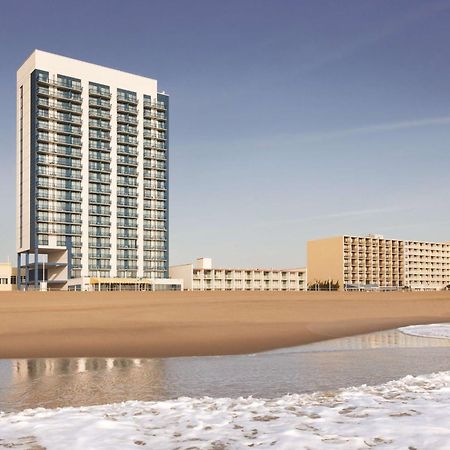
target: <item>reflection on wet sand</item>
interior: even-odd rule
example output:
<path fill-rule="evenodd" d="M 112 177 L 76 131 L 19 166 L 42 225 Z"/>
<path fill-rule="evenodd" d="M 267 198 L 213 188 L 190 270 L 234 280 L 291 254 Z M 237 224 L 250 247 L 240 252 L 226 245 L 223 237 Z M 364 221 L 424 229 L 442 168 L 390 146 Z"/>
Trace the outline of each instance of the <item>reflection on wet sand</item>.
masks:
<path fill-rule="evenodd" d="M 450 347 L 450 339 L 432 338 L 409 335 L 396 330 L 389 330 L 368 334 L 355 336 L 329 340 L 329 341 L 318 342 L 295 348 L 295 351 L 314 351 L 359 350 L 383 348 L 412 348 L 435 347 Z M 273 352 L 278 352 L 283 350 L 276 350 Z"/>
<path fill-rule="evenodd" d="M 194 357 L 155 359 L 88 358 L 69 358 L 14 360 L 0 360 L 0 411 L 19 411 L 27 408 L 73 406 L 113 403 L 129 400 L 162 400 L 184 396 L 238 397 L 251 395 L 264 398 L 276 397 L 289 393 L 311 392 L 365 384 L 378 384 L 411 374 L 415 375 L 450 369 L 450 340 L 411 336 L 394 330 L 365 335 L 336 339 L 304 346 L 251 355 L 210 357 Z"/>
<path fill-rule="evenodd" d="M 141 398 L 143 388 L 147 394 L 148 398 L 160 398 L 165 396 L 164 377 L 164 361 L 156 359 L 148 360 L 135 359 L 91 358 L 69 359 L 62 358 L 58 359 L 12 360 L 12 385 L 7 389 L 0 389 L 0 409 L 16 409 L 16 404 L 25 407 L 31 405 L 52 408 L 64 405 L 78 406 L 82 405 L 107 403 L 123 401 L 132 398 Z"/>

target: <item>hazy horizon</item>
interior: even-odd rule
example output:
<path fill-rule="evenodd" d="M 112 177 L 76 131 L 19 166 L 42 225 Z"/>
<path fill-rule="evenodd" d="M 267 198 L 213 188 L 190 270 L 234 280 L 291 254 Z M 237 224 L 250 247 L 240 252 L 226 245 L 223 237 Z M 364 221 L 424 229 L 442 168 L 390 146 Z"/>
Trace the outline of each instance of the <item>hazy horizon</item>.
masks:
<path fill-rule="evenodd" d="M 298 267 L 306 264 L 306 240 L 343 234 L 382 234 L 386 237 L 450 242 L 450 211 L 448 207 L 450 156 L 450 107 L 446 98 L 450 77 L 450 63 L 446 57 L 450 15 L 450 1 L 382 0 L 376 2 L 346 1 L 276 1 L 257 0 L 214 2 L 204 0 L 159 2 L 135 0 L 125 3 L 115 0 L 74 4 L 46 0 L 22 4 L 3 0 L 0 21 L 0 92 L 3 100 L 0 107 L 1 194 L 4 218 L 0 223 L 0 261 L 15 260 L 15 71 L 35 48 L 157 79 L 159 91 L 164 90 L 171 96 L 170 125 L 170 265 L 190 262 L 201 256 L 210 257 L 219 266 Z"/>

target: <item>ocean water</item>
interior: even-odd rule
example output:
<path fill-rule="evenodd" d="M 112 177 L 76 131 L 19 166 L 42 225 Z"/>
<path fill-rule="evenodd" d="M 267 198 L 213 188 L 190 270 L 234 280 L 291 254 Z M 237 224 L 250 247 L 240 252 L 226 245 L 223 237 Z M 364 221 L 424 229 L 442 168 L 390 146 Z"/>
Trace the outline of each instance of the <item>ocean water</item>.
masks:
<path fill-rule="evenodd" d="M 0 448 L 35 449 L 126 449 L 130 448 L 175 449 L 239 449 L 243 448 L 320 449 L 386 448 L 393 449 L 450 449 L 450 339 L 445 339 L 444 327 L 437 325 L 436 338 L 425 337 L 394 331 L 376 333 L 252 355 L 131 360 L 126 359 L 45 359 L 0 361 Z M 430 327 L 404 331 L 432 335 Z"/>

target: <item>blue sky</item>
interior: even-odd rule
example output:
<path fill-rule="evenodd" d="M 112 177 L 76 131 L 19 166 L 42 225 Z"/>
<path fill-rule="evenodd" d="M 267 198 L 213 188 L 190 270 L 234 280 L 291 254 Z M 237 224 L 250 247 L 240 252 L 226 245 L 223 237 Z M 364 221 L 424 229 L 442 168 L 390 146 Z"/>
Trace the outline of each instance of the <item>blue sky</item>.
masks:
<path fill-rule="evenodd" d="M 379 233 L 387 237 L 450 241 L 449 175 L 450 163 L 450 60 L 448 56 L 450 1 L 383 0 L 303 1 L 228 0 L 186 1 L 105 0 L 71 2 L 42 0 L 21 2 L 0 0 L 0 156 L 0 187 L 3 216 L 0 225 L 0 261 L 15 255 L 15 71 L 35 47 L 44 50 L 159 79 L 159 89 L 171 94 L 171 145 L 170 226 L 171 264 L 187 262 L 199 256 L 211 256 L 218 265 L 292 267 L 305 265 L 306 240 L 333 235 Z"/>

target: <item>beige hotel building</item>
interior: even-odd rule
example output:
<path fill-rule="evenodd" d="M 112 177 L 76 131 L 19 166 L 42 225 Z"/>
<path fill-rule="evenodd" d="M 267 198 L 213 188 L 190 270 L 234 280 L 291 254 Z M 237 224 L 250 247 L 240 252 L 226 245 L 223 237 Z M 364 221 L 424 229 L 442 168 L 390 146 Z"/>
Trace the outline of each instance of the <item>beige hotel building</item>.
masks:
<path fill-rule="evenodd" d="M 211 258 L 198 258 L 195 263 L 173 266 L 169 268 L 170 277 L 182 280 L 183 284 L 184 290 L 203 291 L 213 290 L 234 291 L 303 291 L 307 289 L 307 275 L 306 268 L 293 269 L 227 268 L 213 268 Z"/>
<path fill-rule="evenodd" d="M 339 290 L 368 290 L 372 289 L 393 290 L 403 289 L 418 290 L 441 290 L 450 285 L 450 243 L 441 243 L 406 240 L 386 239 L 382 235 L 355 236 L 346 235 L 316 240 L 308 241 L 307 248 L 307 258 L 308 276 L 310 284 L 319 283 L 326 283 L 331 280 L 339 283 Z"/>

